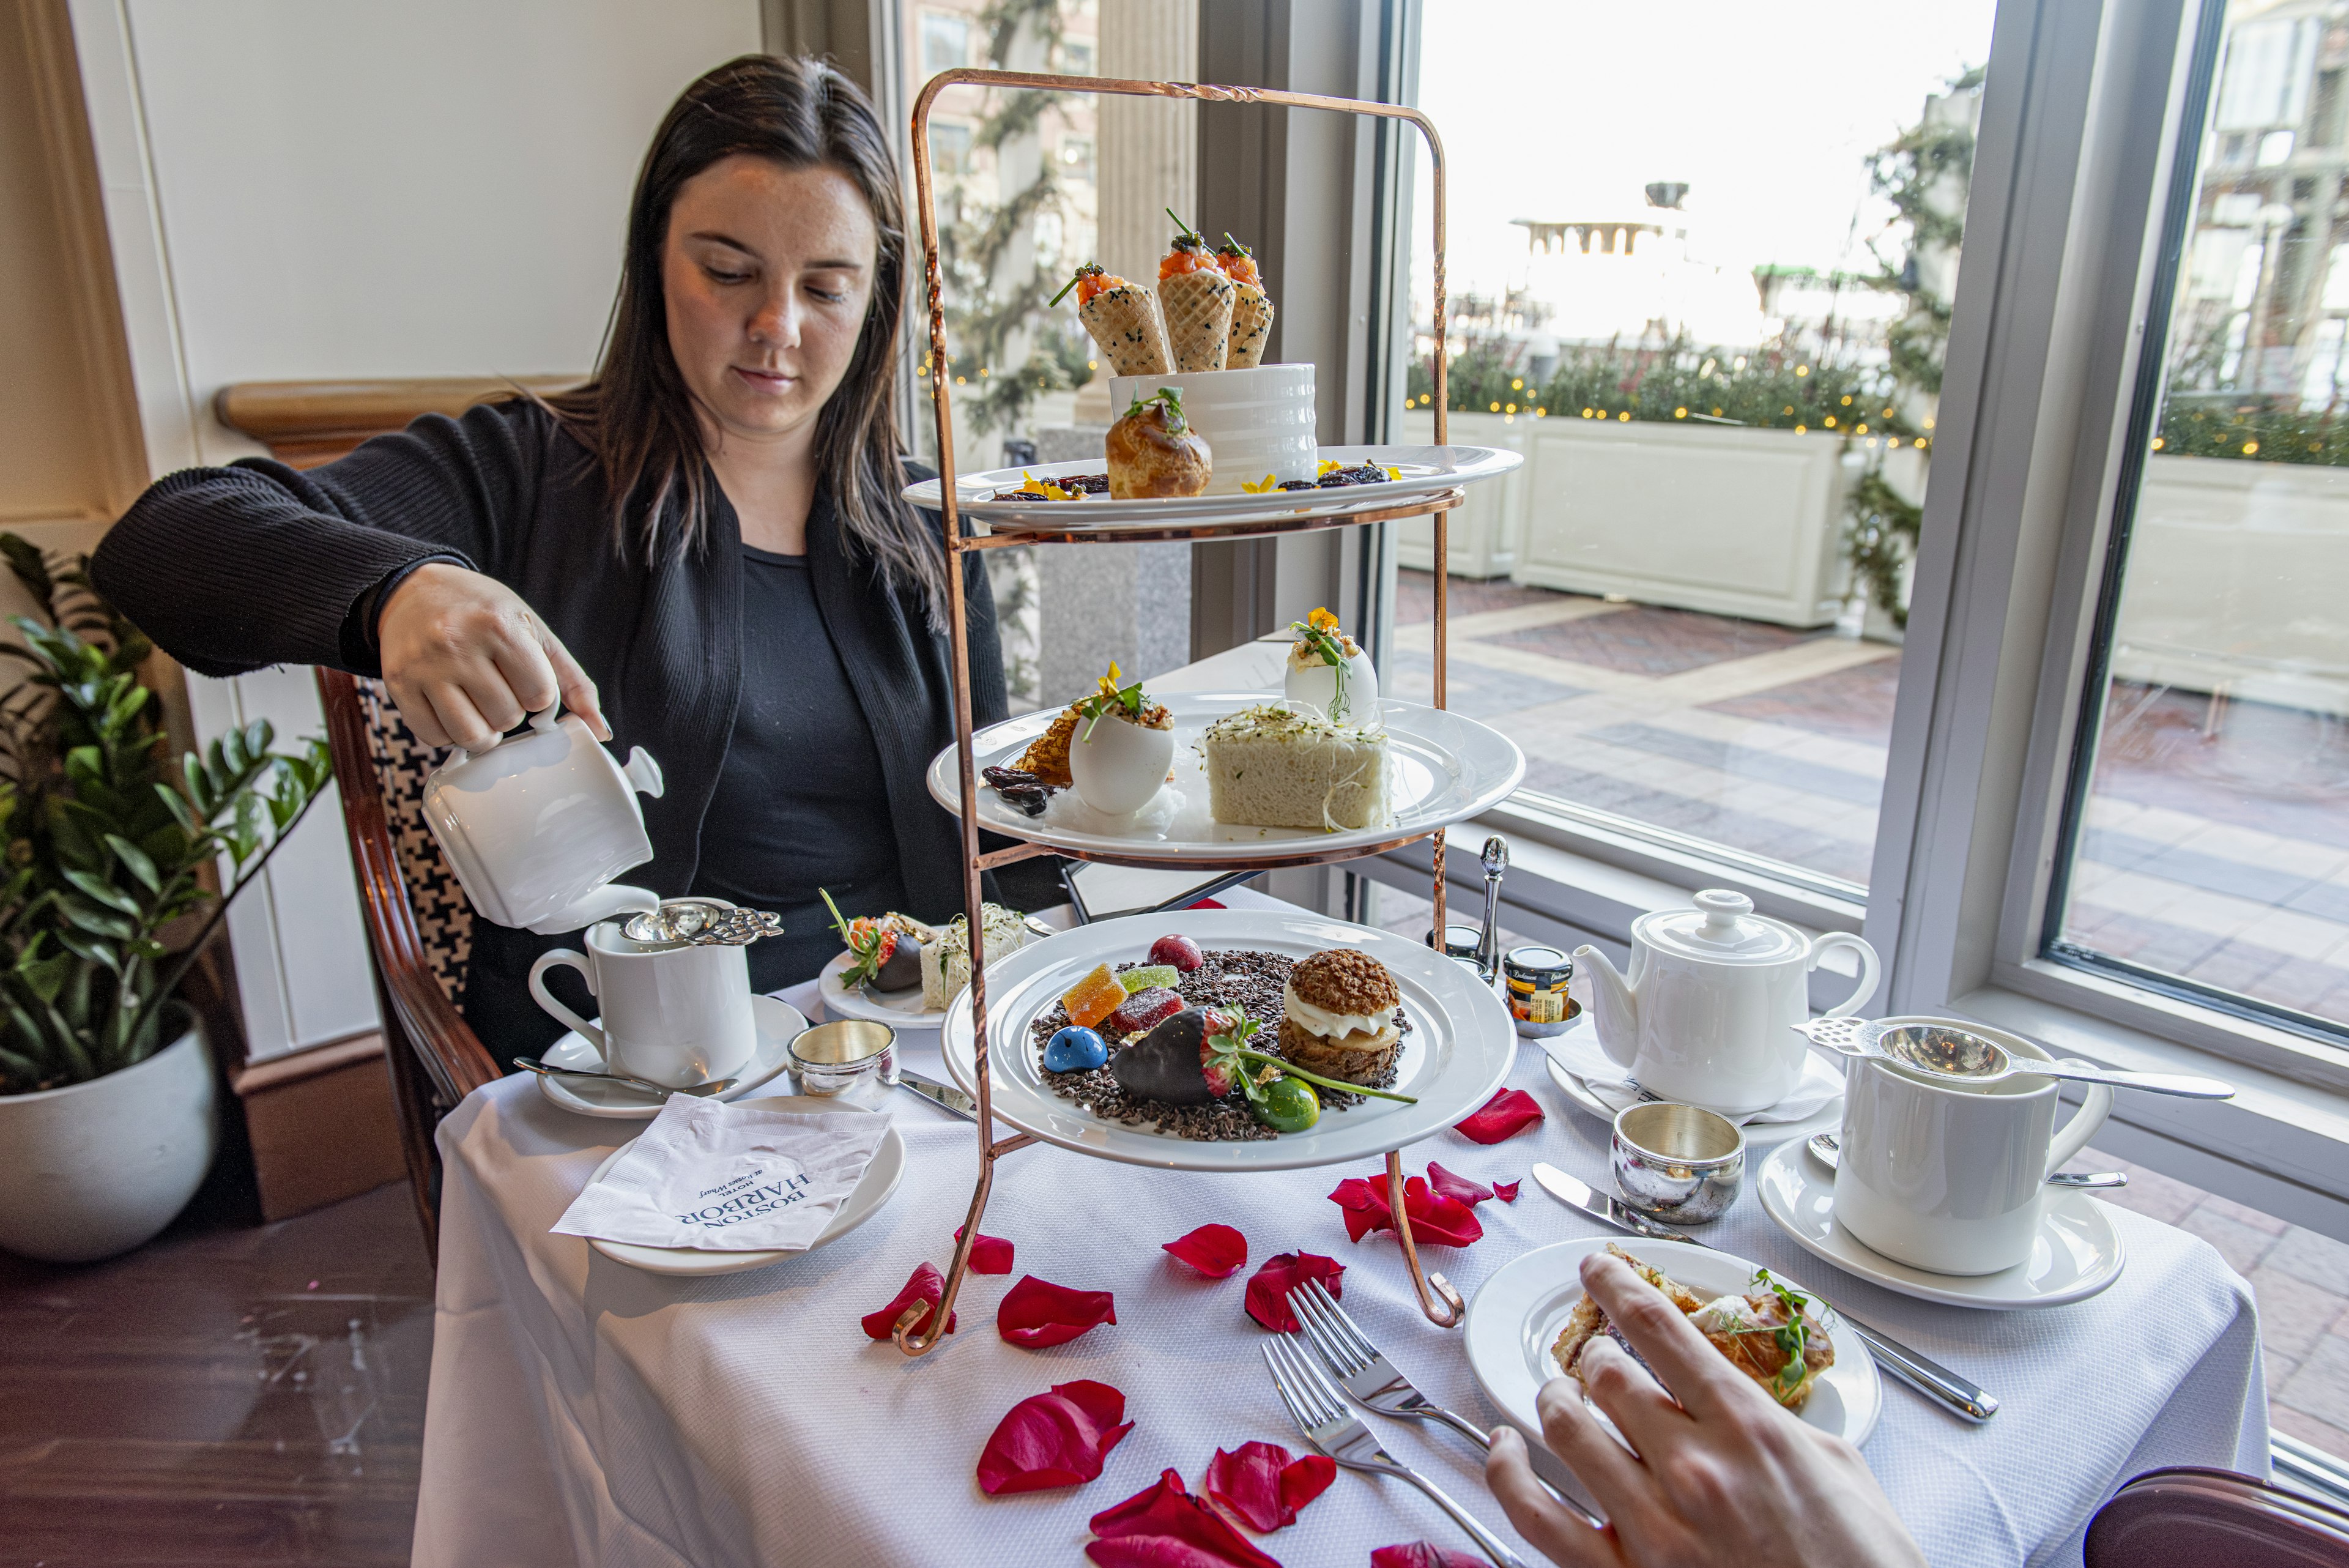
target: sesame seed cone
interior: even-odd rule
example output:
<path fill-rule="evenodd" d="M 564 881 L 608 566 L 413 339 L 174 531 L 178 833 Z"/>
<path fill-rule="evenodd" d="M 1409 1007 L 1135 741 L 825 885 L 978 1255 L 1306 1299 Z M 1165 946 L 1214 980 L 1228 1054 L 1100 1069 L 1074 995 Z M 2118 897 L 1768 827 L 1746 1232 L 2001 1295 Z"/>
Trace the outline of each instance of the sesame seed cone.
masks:
<path fill-rule="evenodd" d="M 1117 376 L 1170 374 L 1174 365 L 1155 304 L 1147 289 L 1123 283 L 1098 293 L 1080 308 L 1080 317 Z"/>
<path fill-rule="evenodd" d="M 1183 373 L 1219 371 L 1225 369 L 1236 295 L 1235 284 L 1219 270 L 1199 269 L 1160 279 L 1158 294 L 1177 371 Z"/>
<path fill-rule="evenodd" d="M 1236 298 L 1229 337 L 1228 369 L 1257 368 L 1260 364 L 1275 313 L 1273 305 L 1262 288 L 1247 283 L 1236 283 Z"/>

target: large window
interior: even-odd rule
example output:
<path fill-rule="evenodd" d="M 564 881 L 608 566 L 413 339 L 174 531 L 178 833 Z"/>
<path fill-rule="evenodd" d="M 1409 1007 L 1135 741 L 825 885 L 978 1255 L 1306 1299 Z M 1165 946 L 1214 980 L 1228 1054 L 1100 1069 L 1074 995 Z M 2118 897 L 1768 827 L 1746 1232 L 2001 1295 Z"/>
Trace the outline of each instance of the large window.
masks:
<path fill-rule="evenodd" d="M 1450 703 L 1506 729 L 1528 753 L 1527 792 L 1590 820 L 1784 867 L 1790 877 L 1855 897 L 1869 877 L 1920 508 L 1926 491 L 1993 7 L 1990 0 L 1902 4 L 1854 17 L 1707 1 L 1661 7 L 1558 5 L 1537 0 L 1454 0 L 1427 13 L 1419 100 L 1443 130 L 1448 159 L 1451 439 L 1523 451 L 1520 478 L 1476 491 L 1451 525 Z M 1423 523 L 1402 535 L 1395 687 L 1419 696 L 1431 687 L 1432 530 Z M 1399 440 L 1432 440 L 1430 236 L 1423 207 L 1411 250 L 1418 338 Z"/>
<path fill-rule="evenodd" d="M 2309 0 L 2232 0 L 2219 50 L 2193 178 L 2183 184 L 2164 355 L 2141 383 L 2131 465 L 2100 607 L 2085 737 L 2075 766 L 2064 866 L 2048 926 L 2053 953 L 2282 1015 L 2323 1032 L 2349 1028 L 2349 399 L 2344 399 L 2344 319 L 2349 317 L 2349 37 L 2333 7 Z"/>

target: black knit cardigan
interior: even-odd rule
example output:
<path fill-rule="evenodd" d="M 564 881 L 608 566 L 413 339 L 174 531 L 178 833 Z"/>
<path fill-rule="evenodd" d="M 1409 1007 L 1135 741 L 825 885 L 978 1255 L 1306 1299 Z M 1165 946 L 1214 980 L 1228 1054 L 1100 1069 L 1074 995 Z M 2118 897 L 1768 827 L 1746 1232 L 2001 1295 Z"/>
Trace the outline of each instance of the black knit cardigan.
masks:
<path fill-rule="evenodd" d="M 741 688 L 742 596 L 739 520 L 715 484 L 705 544 L 649 565 L 622 561 L 615 548 L 604 487 L 590 454 L 538 405 L 517 400 L 474 408 L 457 420 L 432 414 L 307 473 L 261 459 L 173 473 L 152 485 L 105 537 L 91 564 L 95 585 L 160 647 L 192 670 L 222 678 L 279 663 L 320 665 L 379 675 L 370 630 L 354 611 L 387 577 L 428 556 L 454 555 L 513 588 L 541 615 L 595 681 L 618 751 L 643 744 L 664 767 L 666 794 L 641 802 L 656 858 L 628 877 L 667 897 L 686 894 L 697 875 L 702 824 L 726 757 Z M 807 545 L 814 598 L 863 711 L 843 721 L 869 726 L 887 785 L 874 805 L 894 827 L 910 913 L 940 919 L 962 908 L 958 832 L 924 786 L 926 765 L 955 735 L 947 639 L 930 629 L 917 594 L 891 591 L 842 529 L 822 493 L 809 518 Z M 557 941 L 478 922 L 462 1008 L 495 1052 L 509 1040 L 542 1044 L 558 1032 L 523 990 L 531 959 Z M 991 592 L 977 555 L 964 556 L 975 720 L 982 725 L 1006 716 L 1006 700 Z"/>

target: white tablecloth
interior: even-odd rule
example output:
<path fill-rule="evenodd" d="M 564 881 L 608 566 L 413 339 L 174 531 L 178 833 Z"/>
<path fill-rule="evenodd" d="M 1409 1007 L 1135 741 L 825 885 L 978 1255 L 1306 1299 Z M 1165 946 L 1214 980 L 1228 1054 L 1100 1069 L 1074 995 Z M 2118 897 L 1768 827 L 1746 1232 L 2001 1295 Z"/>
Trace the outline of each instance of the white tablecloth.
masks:
<path fill-rule="evenodd" d="M 858 1328 L 925 1259 L 945 1266 L 976 1172 L 973 1128 L 902 1094 L 894 1110 L 911 1158 L 888 1209 L 843 1241 L 769 1269 L 697 1282 L 645 1275 L 547 1230 L 633 1124 L 580 1118 L 549 1106 L 526 1077 L 480 1090 L 446 1120 L 436 1329 L 413 1561 L 429 1566 L 1081 1563 L 1086 1518 L 1176 1467 L 1195 1491 L 1213 1451 L 1258 1438 L 1303 1450 L 1265 1375 L 1241 1290 L 1262 1258 L 1301 1248 L 1343 1262 L 1346 1306 L 1430 1395 L 1480 1419 L 1498 1419 L 1482 1401 L 1457 1341 L 1420 1316 L 1392 1235 L 1350 1244 L 1329 1191 L 1354 1168 L 1226 1178 L 1148 1172 L 1037 1145 L 1002 1159 L 984 1231 L 1016 1242 L 1014 1272 L 970 1279 L 959 1299 L 960 1332 L 914 1363 Z M 2251 1291 L 2204 1241 L 2127 1211 L 2112 1211 L 2128 1250 L 2127 1272 L 2104 1294 L 2067 1308 L 1996 1314 L 1921 1303 L 1834 1273 L 1776 1232 L 1750 1192 L 1704 1239 L 1825 1288 L 1843 1304 L 2002 1396 L 2005 1409 L 1986 1427 L 1961 1425 L 1893 1380 L 1865 1457 L 1936 1564 L 2076 1563 L 2087 1519 L 2120 1481 L 2156 1466 L 2200 1463 L 2266 1474 L 2267 1416 Z M 1072 1490 L 989 1499 L 972 1473 L 988 1432 L 1018 1400 L 1078 1377 L 1115 1385 L 1135 1426 L 1095 1482 Z M 1342 1473 L 1333 1490 L 1260 1545 L 1287 1564 L 1362 1564 L 1375 1545 L 1422 1539 L 1468 1548 L 1451 1523 L 1407 1487 Z M 1605 1131 L 1557 1094 L 1529 1043 L 1513 1076 L 1548 1113 L 1540 1127 L 1489 1148 L 1446 1132 L 1405 1151 L 1414 1173 L 1430 1158 L 1485 1182 L 1522 1179 L 1538 1159 L 1606 1184 Z M 1526 1182 L 1516 1205 L 1481 1204 L 1482 1241 L 1424 1253 L 1466 1293 L 1522 1250 L 1600 1231 Z M 1009 1284 L 1027 1272 L 1063 1285 L 1114 1292 L 1119 1321 L 1060 1347 L 1030 1352 L 999 1338 L 993 1308 Z M 1447 1433 L 1382 1422 L 1384 1442 L 1508 1534 L 1469 1446 Z M 1249 1241 L 1249 1265 L 1231 1280 L 1202 1282 L 1159 1247 L 1210 1220 L 1237 1226 Z M 910 1038 L 905 1066 L 941 1078 L 933 1035 Z M 812 986 L 784 994 L 813 1014 Z"/>

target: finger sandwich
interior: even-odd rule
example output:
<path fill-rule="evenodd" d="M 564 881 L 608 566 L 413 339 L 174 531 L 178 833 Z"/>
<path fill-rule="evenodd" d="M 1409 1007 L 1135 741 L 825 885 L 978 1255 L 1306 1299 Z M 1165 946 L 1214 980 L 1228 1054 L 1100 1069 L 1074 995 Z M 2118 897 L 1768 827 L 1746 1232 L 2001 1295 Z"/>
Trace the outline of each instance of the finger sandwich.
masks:
<path fill-rule="evenodd" d="M 1216 822 L 1231 825 L 1338 830 L 1361 828 L 1385 821 L 1388 815 L 1388 738 L 1382 730 L 1350 728 L 1333 724 L 1313 713 L 1267 703 L 1226 715 L 1206 729 L 1202 742 L 1209 785 L 1209 812 Z"/>

